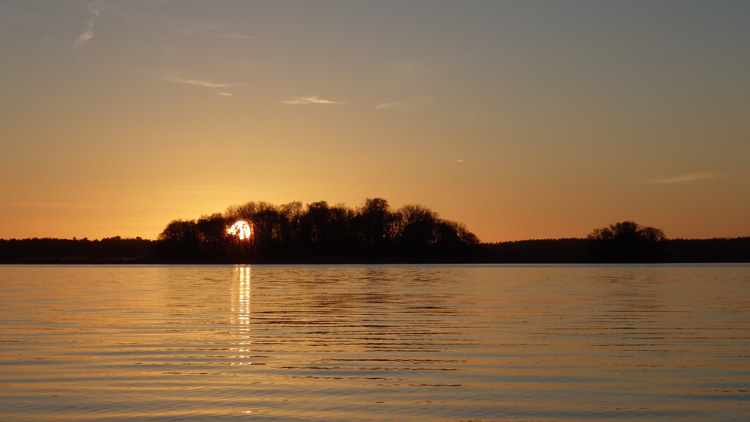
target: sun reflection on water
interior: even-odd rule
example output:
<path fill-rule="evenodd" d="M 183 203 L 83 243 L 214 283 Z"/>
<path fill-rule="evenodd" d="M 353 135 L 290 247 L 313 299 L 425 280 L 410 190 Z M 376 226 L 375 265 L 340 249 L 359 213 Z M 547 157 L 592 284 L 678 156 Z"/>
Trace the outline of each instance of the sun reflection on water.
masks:
<path fill-rule="evenodd" d="M 234 346 L 230 349 L 237 354 L 232 357 L 237 360 L 233 365 L 249 365 L 253 363 L 249 361 L 250 345 L 252 344 L 251 331 L 251 267 L 242 265 L 235 267 L 232 294 L 232 306 L 231 321 L 235 339 Z"/>

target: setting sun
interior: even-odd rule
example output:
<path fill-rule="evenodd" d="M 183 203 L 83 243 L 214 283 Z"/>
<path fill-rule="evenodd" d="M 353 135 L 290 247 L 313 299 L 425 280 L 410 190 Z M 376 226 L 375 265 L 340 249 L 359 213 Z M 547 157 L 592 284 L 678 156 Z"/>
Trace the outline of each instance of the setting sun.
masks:
<path fill-rule="evenodd" d="M 253 231 L 251 226 L 247 221 L 240 220 L 236 222 L 227 230 L 228 233 L 237 237 L 241 240 L 247 239 L 251 237 Z"/>

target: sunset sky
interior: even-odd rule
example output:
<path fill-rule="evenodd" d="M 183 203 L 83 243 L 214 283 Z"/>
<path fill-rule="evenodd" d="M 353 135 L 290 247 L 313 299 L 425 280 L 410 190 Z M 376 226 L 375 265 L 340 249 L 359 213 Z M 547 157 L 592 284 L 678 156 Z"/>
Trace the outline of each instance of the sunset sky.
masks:
<path fill-rule="evenodd" d="M 327 201 L 356 208 L 368 197 L 385 197 L 393 208 L 414 203 L 427 206 L 447 219 L 462 222 L 484 242 L 586 236 L 592 229 L 627 219 L 662 229 L 669 238 L 750 237 L 750 1 L 133 1 L 0 1 L 0 6 L 0 238 L 53 237 L 156 237 L 172 219 L 193 219 L 253 200 L 275 203 Z"/>

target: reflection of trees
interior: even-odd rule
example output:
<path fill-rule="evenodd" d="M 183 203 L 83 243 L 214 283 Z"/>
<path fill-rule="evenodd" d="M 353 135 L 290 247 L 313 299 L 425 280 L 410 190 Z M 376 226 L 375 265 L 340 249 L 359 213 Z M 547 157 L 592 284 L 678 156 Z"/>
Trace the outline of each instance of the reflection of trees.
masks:
<path fill-rule="evenodd" d="M 163 257 L 179 260 L 202 260 L 210 262 L 249 261 L 330 260 L 384 259 L 391 260 L 418 258 L 444 259 L 459 255 L 478 242 L 477 238 L 461 224 L 441 219 L 433 211 L 418 205 L 407 205 L 396 211 L 391 210 L 387 201 L 381 198 L 368 199 L 361 208 L 351 209 L 341 205 L 331 206 L 325 201 L 311 203 L 304 207 L 298 201 L 278 206 L 265 202 L 253 202 L 231 207 L 225 213 L 205 216 L 196 221 L 175 220 L 168 224 L 159 237 L 159 251 Z M 238 219 L 252 223 L 254 231 L 251 239 L 239 241 L 226 233 L 226 228 Z"/>

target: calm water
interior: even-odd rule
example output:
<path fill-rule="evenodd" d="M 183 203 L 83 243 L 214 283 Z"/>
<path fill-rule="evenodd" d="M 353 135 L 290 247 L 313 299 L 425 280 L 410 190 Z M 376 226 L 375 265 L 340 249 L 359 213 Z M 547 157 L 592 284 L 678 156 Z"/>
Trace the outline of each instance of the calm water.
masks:
<path fill-rule="evenodd" d="M 750 265 L 692 266 L 293 266 L 0 266 L 0 421 L 92 420 L 112 421 L 564 421 L 750 421 Z"/>

